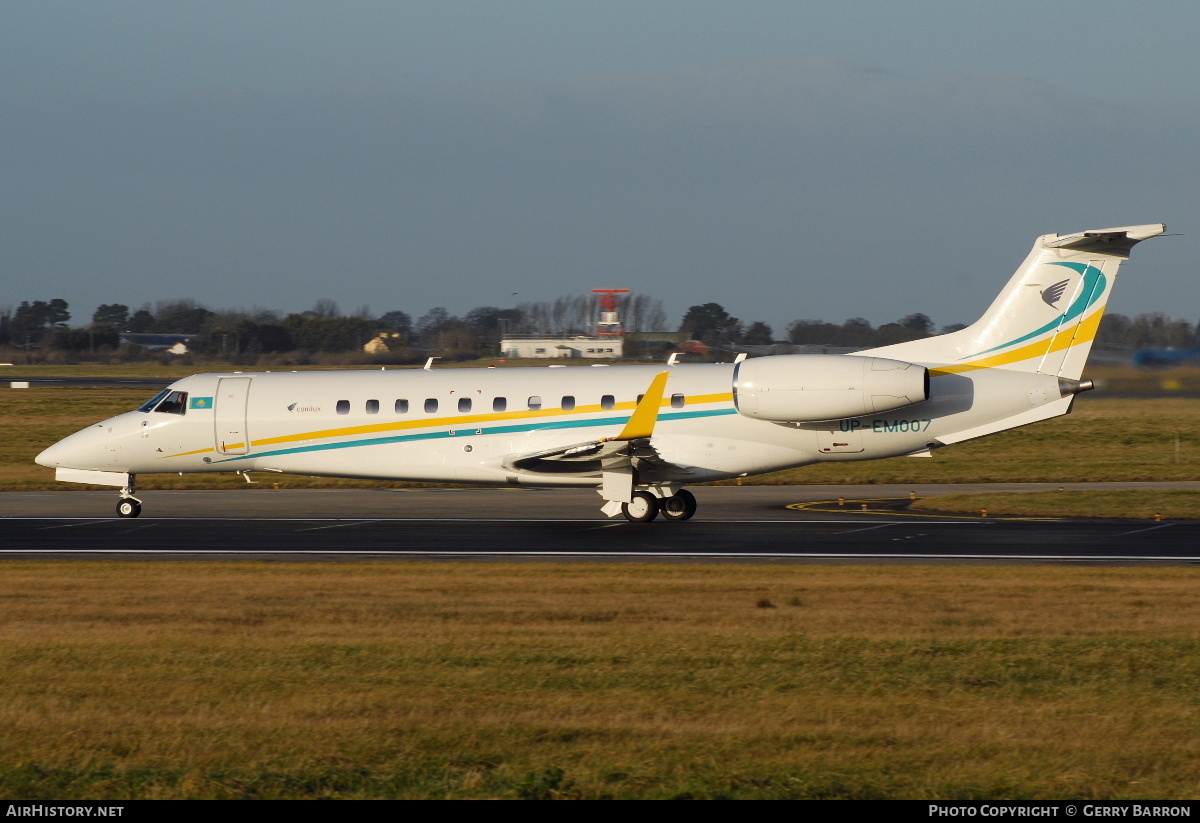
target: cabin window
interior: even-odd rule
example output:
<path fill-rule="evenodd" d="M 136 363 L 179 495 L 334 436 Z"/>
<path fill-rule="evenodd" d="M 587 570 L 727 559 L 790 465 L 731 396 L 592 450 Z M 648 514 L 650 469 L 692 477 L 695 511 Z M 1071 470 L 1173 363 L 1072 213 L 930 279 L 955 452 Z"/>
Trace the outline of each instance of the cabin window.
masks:
<path fill-rule="evenodd" d="M 350 400 L 338 400 L 336 406 L 336 412 L 340 415 L 345 415 L 349 414 L 350 408 Z"/>
<path fill-rule="evenodd" d="M 495 397 L 492 406 L 494 412 L 502 412 L 506 410 L 507 402 L 505 397 Z"/>
<path fill-rule="evenodd" d="M 438 400 L 435 398 L 427 398 L 424 403 L 424 411 L 430 414 L 438 412 Z"/>
<path fill-rule="evenodd" d="M 185 414 L 188 396 L 186 392 L 170 391 L 166 396 L 154 409 L 155 412 L 181 415 Z"/>
<path fill-rule="evenodd" d="M 528 399 L 528 410 L 540 410 L 542 407 L 542 398 L 539 396 L 530 396 Z"/>
<path fill-rule="evenodd" d="M 472 402 L 471 398 L 463 397 L 458 399 L 458 412 L 470 412 L 472 407 Z"/>
<path fill-rule="evenodd" d="M 574 396 L 563 396 L 561 400 L 561 408 L 567 411 L 575 409 L 575 400 Z"/>
<path fill-rule="evenodd" d="M 365 410 L 367 414 L 376 414 L 379 412 L 380 404 L 377 399 L 371 399 L 366 401 L 365 406 Z"/>
<path fill-rule="evenodd" d="M 536 354 L 544 354 L 546 350 L 544 349 L 546 348 L 536 348 L 535 351 Z"/>
<path fill-rule="evenodd" d="M 396 414 L 407 414 L 409 410 L 409 401 L 406 399 L 395 399 L 394 409 Z"/>
<path fill-rule="evenodd" d="M 671 408 L 683 408 L 685 405 L 685 395 L 681 394 L 673 394 L 671 397 Z"/>
<path fill-rule="evenodd" d="M 612 410 L 615 406 L 615 399 L 613 395 L 604 395 L 601 399 L 601 407 L 605 410 Z"/>

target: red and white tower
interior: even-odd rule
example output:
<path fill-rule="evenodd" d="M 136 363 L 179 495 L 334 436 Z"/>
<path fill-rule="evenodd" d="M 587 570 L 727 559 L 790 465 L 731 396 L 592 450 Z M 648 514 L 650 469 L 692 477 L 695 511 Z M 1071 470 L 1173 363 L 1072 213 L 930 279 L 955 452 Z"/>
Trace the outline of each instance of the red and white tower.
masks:
<path fill-rule="evenodd" d="M 623 328 L 619 319 L 618 307 L 622 299 L 621 295 L 630 294 L 630 289 L 594 289 L 593 293 L 599 294 L 600 312 L 600 318 L 597 324 L 597 335 L 602 336 L 618 336 L 623 334 Z"/>

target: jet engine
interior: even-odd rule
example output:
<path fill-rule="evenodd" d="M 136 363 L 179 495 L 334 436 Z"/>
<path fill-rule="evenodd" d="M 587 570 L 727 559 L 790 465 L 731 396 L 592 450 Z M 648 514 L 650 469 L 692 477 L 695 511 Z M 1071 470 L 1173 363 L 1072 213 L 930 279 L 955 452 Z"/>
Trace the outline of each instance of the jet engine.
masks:
<path fill-rule="evenodd" d="M 734 370 L 734 400 L 738 413 L 752 418 L 780 422 L 814 422 L 856 417 L 900 408 L 926 400 L 929 392 L 929 374 L 927 368 L 913 364 L 884 358 L 846 355 L 781 355 L 744 360 Z"/>

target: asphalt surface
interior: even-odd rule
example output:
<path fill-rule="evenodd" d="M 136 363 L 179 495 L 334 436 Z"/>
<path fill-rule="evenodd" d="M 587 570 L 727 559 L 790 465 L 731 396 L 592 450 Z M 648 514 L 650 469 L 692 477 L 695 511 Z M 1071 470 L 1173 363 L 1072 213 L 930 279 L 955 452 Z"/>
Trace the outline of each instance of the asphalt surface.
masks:
<path fill-rule="evenodd" d="M 691 521 L 638 524 L 602 516 L 599 497 L 590 490 L 312 490 L 164 491 L 140 493 L 144 514 L 135 520 L 115 517 L 116 492 L 11 492 L 0 494 L 0 557 L 52 556 L 130 558 L 270 557 L 281 559 L 429 558 L 530 559 L 630 559 L 702 562 L 748 560 L 779 562 L 981 562 L 1200 563 L 1200 523 L 1114 520 L 1006 519 L 931 515 L 906 509 L 909 497 L 975 491 L 1055 489 L 1046 483 L 998 486 L 712 487 L 694 489 L 701 507 Z M 1066 488 L 1200 488 L 1200 483 L 1174 484 L 1073 484 Z"/>

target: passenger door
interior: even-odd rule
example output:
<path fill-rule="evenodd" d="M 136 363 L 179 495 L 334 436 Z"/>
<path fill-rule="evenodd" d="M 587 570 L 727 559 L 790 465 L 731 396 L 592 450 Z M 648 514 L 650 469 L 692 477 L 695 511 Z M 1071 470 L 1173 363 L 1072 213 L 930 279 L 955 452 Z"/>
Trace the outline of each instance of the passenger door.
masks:
<path fill-rule="evenodd" d="M 245 377 L 219 379 L 215 405 L 215 434 L 216 448 L 219 453 L 238 455 L 248 453 L 250 444 L 247 422 L 247 403 L 252 378 Z"/>

